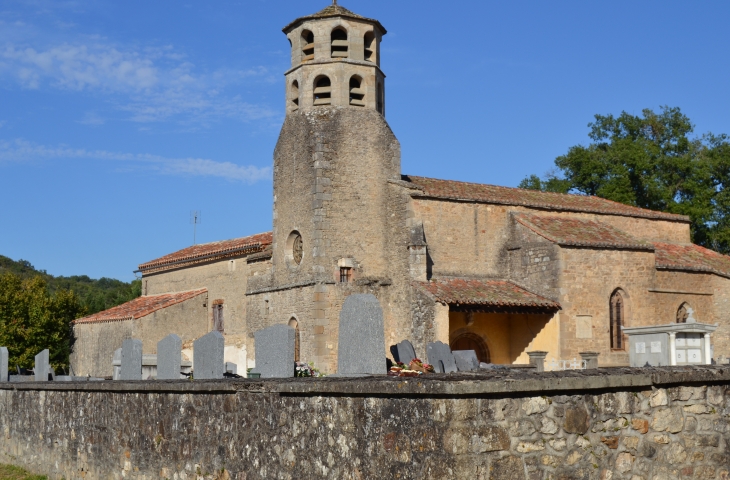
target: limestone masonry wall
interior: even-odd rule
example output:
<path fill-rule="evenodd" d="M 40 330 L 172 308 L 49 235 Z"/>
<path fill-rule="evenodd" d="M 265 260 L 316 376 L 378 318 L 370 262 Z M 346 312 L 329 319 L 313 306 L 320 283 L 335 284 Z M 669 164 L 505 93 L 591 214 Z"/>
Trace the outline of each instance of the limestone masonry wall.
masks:
<path fill-rule="evenodd" d="M 354 379 L 305 379 L 281 381 L 151 382 L 119 382 L 60 384 L 5 384 L 0 387 L 0 461 L 21 465 L 51 478 L 210 479 L 431 479 L 461 478 L 526 480 L 531 479 L 612 479 L 641 480 L 693 478 L 726 480 L 730 477 L 730 369 L 723 367 L 602 370 L 537 374 L 505 370 L 473 375 L 436 375 L 414 379 L 382 378 Z"/>

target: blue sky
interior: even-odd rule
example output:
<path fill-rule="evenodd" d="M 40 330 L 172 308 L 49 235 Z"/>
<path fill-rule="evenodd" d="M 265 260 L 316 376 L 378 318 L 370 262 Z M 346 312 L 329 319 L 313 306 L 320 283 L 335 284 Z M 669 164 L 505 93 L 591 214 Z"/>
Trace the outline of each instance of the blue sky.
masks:
<path fill-rule="evenodd" d="M 190 210 L 202 210 L 203 222 L 198 228 L 198 243 L 253 234 L 271 229 L 271 157 L 284 114 L 284 72 L 289 66 L 289 45 L 280 29 L 294 18 L 321 10 L 327 0 L 114 1 L 110 0 L 2 0 L 0 12 L 0 255 L 25 259 L 54 275 L 85 274 L 131 280 L 138 264 L 193 244 Z M 382 67 L 386 74 L 387 118 L 402 145 L 404 173 L 513 186 L 530 173 L 544 174 L 570 146 L 587 142 L 587 125 L 595 114 L 630 112 L 667 105 L 680 107 L 696 124 L 696 132 L 730 133 L 729 2 L 627 1 L 514 1 L 510 2 L 410 0 L 387 1 L 341 0 L 342 5 L 365 16 L 378 18 L 389 31 L 382 46 Z"/>

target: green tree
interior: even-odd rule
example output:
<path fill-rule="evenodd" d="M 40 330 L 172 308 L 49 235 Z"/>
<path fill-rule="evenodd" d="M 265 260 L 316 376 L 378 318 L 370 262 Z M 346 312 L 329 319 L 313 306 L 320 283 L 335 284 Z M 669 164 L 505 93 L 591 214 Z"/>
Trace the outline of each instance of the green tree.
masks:
<path fill-rule="evenodd" d="M 68 369 L 71 344 L 71 329 L 70 324 L 74 319 L 82 317 L 86 311 L 76 294 L 68 290 L 58 290 L 50 295 L 45 280 L 40 276 L 24 279 L 13 273 L 0 274 L 0 345 L 8 347 L 10 357 L 10 364 L 32 369 L 35 355 L 44 349 L 49 348 L 51 364 L 55 369 Z"/>
<path fill-rule="evenodd" d="M 700 137 L 693 136 L 694 128 L 688 117 L 677 108 L 662 107 L 660 114 L 646 108 L 639 117 L 623 112 L 617 117 L 610 115 L 595 115 L 595 121 L 589 124 L 591 142 L 588 146 L 579 145 L 570 148 L 567 154 L 555 159 L 558 174 L 549 174 L 542 179 L 533 174 L 522 181 L 519 187 L 545 191 L 566 192 L 596 196 L 643 208 L 690 216 L 693 242 L 724 253 L 730 253 L 730 192 L 725 188 L 730 179 L 730 144 L 726 135 L 706 134 Z"/>

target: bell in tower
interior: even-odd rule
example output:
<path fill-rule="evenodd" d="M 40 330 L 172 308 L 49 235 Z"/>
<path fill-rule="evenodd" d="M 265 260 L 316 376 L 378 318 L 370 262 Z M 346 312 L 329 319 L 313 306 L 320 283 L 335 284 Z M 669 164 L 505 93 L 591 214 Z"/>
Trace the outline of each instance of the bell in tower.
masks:
<path fill-rule="evenodd" d="M 360 16 L 335 3 L 317 13 L 296 20 L 283 29 L 292 46 L 291 51 L 292 68 L 286 73 L 287 87 L 287 113 L 324 105 L 347 106 L 372 109 L 384 114 L 385 101 L 384 82 L 385 76 L 380 69 L 380 58 L 379 45 L 386 31 L 378 21 Z"/>

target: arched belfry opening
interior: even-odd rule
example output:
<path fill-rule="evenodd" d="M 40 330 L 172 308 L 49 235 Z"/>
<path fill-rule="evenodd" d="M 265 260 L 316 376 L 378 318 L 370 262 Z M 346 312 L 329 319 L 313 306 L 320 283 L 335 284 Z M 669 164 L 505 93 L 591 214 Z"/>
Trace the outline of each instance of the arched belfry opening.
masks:
<path fill-rule="evenodd" d="M 349 84 L 350 92 L 349 101 L 350 105 L 357 106 L 365 106 L 365 91 L 362 87 L 362 79 L 358 76 L 353 76 L 350 80 Z"/>
<path fill-rule="evenodd" d="M 370 31 L 365 34 L 364 39 L 364 60 L 375 63 L 376 61 L 376 57 L 375 44 L 376 46 L 375 36 L 374 32 Z"/>
<path fill-rule="evenodd" d="M 301 59 L 302 63 L 307 62 L 314 59 L 314 51 L 315 47 L 314 40 L 314 33 L 308 30 L 303 30 L 301 36 L 301 44 L 302 48 L 301 53 Z"/>
<path fill-rule="evenodd" d="M 325 105 L 331 105 L 332 87 L 331 82 L 328 76 L 320 76 L 315 80 L 314 93 L 314 106 Z"/>
<path fill-rule="evenodd" d="M 298 80 L 294 80 L 291 85 L 290 92 L 290 100 L 292 109 L 295 110 L 299 108 L 299 98 L 300 96 Z"/>
<path fill-rule="evenodd" d="M 349 56 L 348 49 L 349 51 L 348 35 L 345 29 L 341 27 L 337 27 L 332 31 L 331 36 L 331 58 L 348 58 Z"/>

